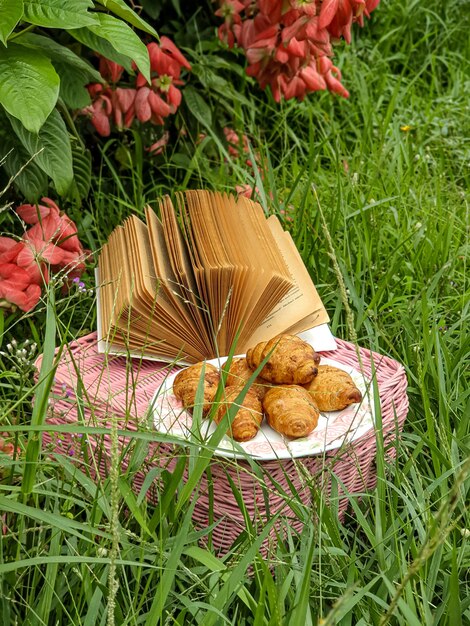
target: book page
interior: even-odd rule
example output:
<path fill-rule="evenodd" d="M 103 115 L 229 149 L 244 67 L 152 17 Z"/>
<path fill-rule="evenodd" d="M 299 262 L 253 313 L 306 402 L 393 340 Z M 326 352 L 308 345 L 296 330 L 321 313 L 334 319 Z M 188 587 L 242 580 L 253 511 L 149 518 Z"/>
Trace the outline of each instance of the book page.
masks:
<path fill-rule="evenodd" d="M 291 236 L 288 232 L 284 231 L 277 217 L 273 215 L 268 218 L 267 222 L 276 241 L 278 250 L 282 255 L 292 277 L 294 285 L 267 317 L 251 337 L 250 341 L 253 345 L 288 330 L 294 334 L 329 321 L 329 317 Z"/>
<path fill-rule="evenodd" d="M 166 294 L 168 300 L 177 310 L 189 328 L 193 327 L 194 323 L 192 317 L 189 313 L 181 287 L 176 278 L 172 268 L 166 246 L 162 223 L 150 206 L 145 206 L 145 213 L 149 234 L 149 240 L 153 261 L 155 276 L 160 283 Z"/>
<path fill-rule="evenodd" d="M 293 283 L 286 263 L 279 251 L 276 241 L 272 233 L 261 206 L 257 203 L 242 197 L 237 200 L 237 215 L 240 231 L 240 238 L 244 245 L 244 252 L 249 261 L 254 264 L 258 278 L 264 278 L 264 287 L 260 282 L 252 292 L 246 294 L 248 301 L 242 317 L 243 326 L 239 341 L 241 348 L 246 348 L 251 336 L 292 287 Z"/>
<path fill-rule="evenodd" d="M 198 334 L 207 349 L 214 348 L 214 342 L 207 327 L 204 303 L 200 296 L 194 272 L 195 266 L 192 262 L 189 251 L 180 229 L 173 204 L 168 196 L 164 196 L 159 202 L 161 213 L 165 240 L 172 269 L 185 299 L 184 301 L 194 322 L 194 332 Z"/>
<path fill-rule="evenodd" d="M 168 299 L 155 276 L 148 229 L 146 225 L 135 216 L 133 216 L 126 221 L 127 247 L 131 261 L 131 268 L 135 294 L 133 304 L 133 311 L 137 312 L 140 318 L 134 319 L 130 335 L 140 332 L 145 332 L 149 340 L 160 340 L 179 348 L 190 354 L 198 354 L 203 356 L 205 348 L 192 326 L 188 326 L 183 318 Z"/>

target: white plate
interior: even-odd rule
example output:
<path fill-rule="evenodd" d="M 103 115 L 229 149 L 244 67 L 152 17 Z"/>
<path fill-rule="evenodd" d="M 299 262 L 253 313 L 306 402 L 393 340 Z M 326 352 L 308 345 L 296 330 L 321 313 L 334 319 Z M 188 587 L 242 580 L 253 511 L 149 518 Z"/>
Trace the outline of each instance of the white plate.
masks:
<path fill-rule="evenodd" d="M 356 369 L 328 358 L 322 358 L 321 364 L 331 365 L 349 373 L 364 397 L 361 403 L 351 405 L 340 411 L 321 413 L 317 426 L 307 437 L 293 439 L 283 436 L 272 429 L 264 419 L 260 430 L 252 440 L 241 443 L 235 442 L 228 436 L 223 437 L 214 453 L 219 456 L 234 458 L 244 458 L 242 451 L 247 455 L 259 460 L 288 459 L 320 454 L 338 448 L 359 438 L 372 428 L 374 423 L 373 409 L 374 405 L 372 388 L 369 381 Z M 171 391 L 176 373 L 167 378 L 157 391 L 152 401 L 155 429 L 160 432 L 181 438 L 182 443 L 195 438 L 192 432 L 192 415 L 184 410 L 182 404 Z M 215 422 L 204 419 L 197 437 L 207 441 L 216 428 Z M 206 361 L 220 368 L 225 362 L 226 358 Z"/>

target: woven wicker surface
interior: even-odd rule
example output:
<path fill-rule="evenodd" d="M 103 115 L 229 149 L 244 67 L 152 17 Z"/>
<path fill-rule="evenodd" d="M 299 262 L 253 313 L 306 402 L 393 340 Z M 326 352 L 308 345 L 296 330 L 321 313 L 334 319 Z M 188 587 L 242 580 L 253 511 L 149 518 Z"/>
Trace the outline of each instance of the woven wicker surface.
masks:
<path fill-rule="evenodd" d="M 338 340 L 338 350 L 323 354 L 362 371 L 369 380 L 374 369 L 380 398 L 382 424 L 341 449 L 300 459 L 257 462 L 257 477 L 248 461 L 213 458 L 209 476 L 203 474 L 199 486 L 193 520 L 201 529 L 214 521 L 219 523 L 211 534 L 215 551 L 225 552 L 247 525 L 234 493 L 231 484 L 242 494 L 246 513 L 255 524 L 263 524 L 272 515 L 279 512 L 283 517 L 273 526 L 272 537 L 287 523 L 297 531 L 303 526 L 288 505 L 293 494 L 299 495 L 306 506 L 310 506 L 312 486 L 320 486 L 326 499 L 330 496 L 332 472 L 338 484 L 334 503 L 340 516 L 344 514 L 351 496 L 355 496 L 375 486 L 375 459 L 377 447 L 377 432 L 383 434 L 385 454 L 390 460 L 396 454 L 395 445 L 408 411 L 407 384 L 404 368 L 394 360 L 362 348 L 358 352 L 352 344 Z M 148 407 L 157 388 L 172 371 L 166 364 L 152 361 L 127 360 L 123 357 L 97 354 L 96 337 L 94 333 L 70 344 L 61 359 L 55 375 L 48 415 L 48 424 L 77 424 L 109 428 L 116 420 L 121 429 L 134 430 L 147 426 Z M 90 467 L 92 472 L 104 476 L 108 474 L 111 443 L 109 435 L 86 436 L 44 433 L 43 446 L 46 450 L 67 454 Z M 144 465 L 132 475 L 134 491 L 140 491 L 149 469 L 156 466 L 172 469 L 178 455 L 184 453 L 182 448 L 175 449 L 165 444 L 156 443 L 151 445 Z M 127 469 L 128 459 L 125 454 L 126 439 L 121 437 L 122 471 Z M 158 498 L 158 484 L 147 493 L 152 500 Z"/>

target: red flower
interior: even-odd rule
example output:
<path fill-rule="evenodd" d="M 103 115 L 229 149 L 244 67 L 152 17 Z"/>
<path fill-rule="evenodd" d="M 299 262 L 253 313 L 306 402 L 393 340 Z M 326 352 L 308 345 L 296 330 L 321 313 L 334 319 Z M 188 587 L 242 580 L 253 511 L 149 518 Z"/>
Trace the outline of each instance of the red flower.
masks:
<path fill-rule="evenodd" d="M 239 157 L 243 154 L 249 154 L 249 141 L 247 135 L 243 133 L 241 136 L 241 143 L 240 141 L 240 137 L 235 130 L 229 127 L 224 127 L 223 131 L 226 139 L 228 143 L 228 151 L 231 156 L 235 158 Z M 247 158 L 246 163 L 250 168 L 254 165 L 251 160 Z M 259 155 L 255 155 L 257 163 L 259 159 Z"/>
<path fill-rule="evenodd" d="M 163 118 L 168 116 L 171 112 L 170 106 L 166 103 L 156 91 L 154 91 L 149 87 L 144 86 L 137 90 L 137 94 L 134 102 L 136 117 L 142 122 L 153 121 L 151 123 L 163 125 Z"/>
<path fill-rule="evenodd" d="M 170 136 L 168 131 L 165 131 L 160 139 L 149 147 L 148 150 L 152 156 L 162 154 L 165 148 L 169 141 Z"/>
<path fill-rule="evenodd" d="M 192 69 L 190 64 L 177 47 L 168 37 L 162 36 L 160 40 L 160 44 L 161 48 L 165 54 L 173 59 L 175 66 L 179 66 L 178 73 L 184 66 L 188 71 Z M 179 74 L 174 77 L 179 78 Z"/>
<path fill-rule="evenodd" d="M 24 311 L 29 311 L 35 307 L 40 298 L 42 285 L 48 283 L 50 272 L 65 271 L 69 279 L 80 275 L 84 268 L 86 254 L 79 240 L 76 226 L 72 220 L 60 210 L 56 203 L 48 198 L 43 198 L 38 206 L 24 204 L 17 208 L 18 215 L 31 227 L 25 231 L 23 239 L 19 241 L 6 237 L 0 237 L 0 306 L 11 308 L 18 307 Z"/>
<path fill-rule="evenodd" d="M 7 237 L 0 236 L 0 263 L 8 263 L 12 262 L 17 259 L 18 254 L 22 248 L 22 242 L 19 242 L 11 238 Z"/>
<path fill-rule="evenodd" d="M 258 194 L 259 192 L 258 188 L 253 189 L 252 185 L 247 184 L 243 184 L 241 185 L 236 185 L 235 190 L 238 196 L 243 196 L 252 199 L 254 193 Z"/>
<path fill-rule="evenodd" d="M 116 83 L 119 81 L 124 71 L 124 67 L 100 55 L 99 67 L 99 71 L 101 75 L 107 82 Z"/>
<path fill-rule="evenodd" d="M 31 281 L 40 286 L 44 283 L 49 283 L 48 265 L 59 265 L 63 259 L 63 253 L 61 249 L 53 244 L 45 242 L 42 238 L 38 238 L 30 237 L 24 244 L 22 249 L 18 255 L 16 261 L 18 266 L 26 270 L 31 279 Z"/>
<path fill-rule="evenodd" d="M 281 97 L 303 99 L 307 93 L 326 88 L 344 97 L 350 95 L 341 83 L 340 71 L 332 64 L 332 42 L 342 36 L 349 42 L 352 22 L 363 23 L 363 15 L 368 15 L 378 4 L 379 0 L 245 0 L 240 3 L 223 0 L 216 14 L 224 18 L 225 22 L 219 29 L 219 37 L 231 45 L 235 43 L 245 50 L 248 62 L 247 74 L 256 78 L 263 89 L 269 85 L 275 100 L 279 101 Z"/>
<path fill-rule="evenodd" d="M 18 457 L 20 452 L 20 448 L 16 447 L 13 443 L 7 441 L 5 438 L 7 435 L 5 432 L 0 438 L 0 452 L 1 452 L 13 458 Z M 2 520 L 5 518 L 2 516 Z"/>
<path fill-rule="evenodd" d="M 135 113 L 138 119 L 142 122 L 150 121 L 155 124 L 163 125 L 164 118 L 175 112 L 179 106 L 182 98 L 181 93 L 177 86 L 184 84 L 180 79 L 182 68 L 191 69 L 190 64 L 171 40 L 166 37 L 162 37 L 159 45 L 153 42 L 147 45 L 151 68 L 151 81 L 150 85 L 140 72 L 136 79 L 137 94 L 135 100 Z"/>
<path fill-rule="evenodd" d="M 146 78 L 139 72 L 135 80 L 135 88 L 116 87 L 116 83 L 122 78 L 124 68 L 108 59 L 100 58 L 100 72 L 104 79 L 113 85 L 89 84 L 88 89 L 93 103 L 80 112 L 89 116 L 94 127 L 101 136 L 109 136 L 112 130 L 112 123 L 119 129 L 130 127 L 135 117 L 140 121 L 163 125 L 164 119 L 177 110 L 181 102 L 182 96 L 178 87 L 184 83 L 180 78 L 183 67 L 190 70 L 191 66 L 175 44 L 168 37 L 162 36 L 159 44 L 153 42 L 147 45 L 151 69 L 151 83 L 147 82 Z"/>
<path fill-rule="evenodd" d="M 35 283 L 33 277 L 24 269 L 13 263 L 0 263 L 0 307 L 13 308 L 17 307 L 26 312 L 30 311 L 36 306 L 40 299 L 41 293 L 41 287 Z"/>
<path fill-rule="evenodd" d="M 104 87 L 100 83 L 88 85 L 88 90 L 93 100 L 91 105 L 88 106 L 81 110 L 81 113 L 89 115 L 92 123 L 99 135 L 106 137 L 110 135 L 111 131 L 110 118 L 113 109 L 112 98 L 112 90 L 108 87 Z"/>
<path fill-rule="evenodd" d="M 51 242 L 65 250 L 76 253 L 82 253 L 83 249 L 79 241 L 77 228 L 74 222 L 66 215 L 62 212 L 54 201 L 46 197 L 41 198 L 42 205 L 37 205 L 23 204 L 15 210 L 26 223 L 34 225 L 25 233 L 25 240 L 29 241 L 33 240 L 47 242 Z"/>
<path fill-rule="evenodd" d="M 117 88 L 111 92 L 111 100 L 113 107 L 113 114 L 114 122 L 119 129 L 130 127 L 135 117 L 135 111 L 134 107 L 137 90 L 126 88 Z"/>

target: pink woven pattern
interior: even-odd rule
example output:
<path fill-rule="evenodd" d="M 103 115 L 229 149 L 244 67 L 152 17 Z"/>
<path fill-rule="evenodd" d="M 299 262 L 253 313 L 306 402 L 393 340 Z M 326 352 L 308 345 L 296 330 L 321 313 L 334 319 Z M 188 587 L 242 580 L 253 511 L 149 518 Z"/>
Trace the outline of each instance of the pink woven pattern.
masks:
<path fill-rule="evenodd" d="M 263 526 L 272 515 L 279 513 L 283 516 L 273 525 L 270 540 L 287 524 L 299 532 L 302 524 L 289 505 L 300 497 L 305 506 L 310 506 L 312 489 L 320 488 L 325 499 L 330 498 L 332 474 L 338 482 L 336 507 L 340 516 L 344 515 L 351 495 L 357 495 L 375 486 L 375 458 L 377 447 L 376 432 L 372 429 L 359 439 L 341 449 L 302 459 L 265 461 L 257 463 L 257 476 L 248 462 L 214 457 L 210 465 L 210 475 L 203 475 L 199 485 L 193 519 L 197 527 L 204 528 L 214 522 L 219 523 L 211 535 L 215 551 L 226 552 L 241 532 L 246 530 L 245 514 L 252 522 L 256 530 L 257 525 Z M 127 361 L 124 357 L 106 356 L 96 353 L 96 334 L 91 334 L 71 344 L 62 358 L 55 375 L 48 418 L 49 424 L 77 424 L 110 428 L 113 419 L 123 429 L 148 428 L 145 419 L 149 404 L 157 388 L 171 372 L 166 364 L 149 361 Z M 395 454 L 395 445 L 408 411 L 407 382 L 403 367 L 392 359 L 338 340 L 338 351 L 323 354 L 362 371 L 370 379 L 374 367 L 380 398 L 382 427 L 377 430 L 383 437 L 386 456 L 391 460 Z M 86 463 L 94 475 L 108 476 L 111 443 L 109 435 L 77 436 L 46 433 L 43 438 L 45 449 L 71 455 L 79 463 Z M 169 445 L 155 443 L 150 445 L 145 465 L 133 474 L 133 489 L 140 491 L 149 469 L 156 466 L 172 469 L 183 448 L 172 449 Z M 125 453 L 128 439 L 120 438 L 122 473 L 127 469 L 129 458 Z M 245 510 L 241 510 L 233 491 L 231 484 L 242 494 Z M 152 499 L 158 498 L 158 484 L 147 495 Z M 264 547 L 268 550 L 269 540 Z"/>

